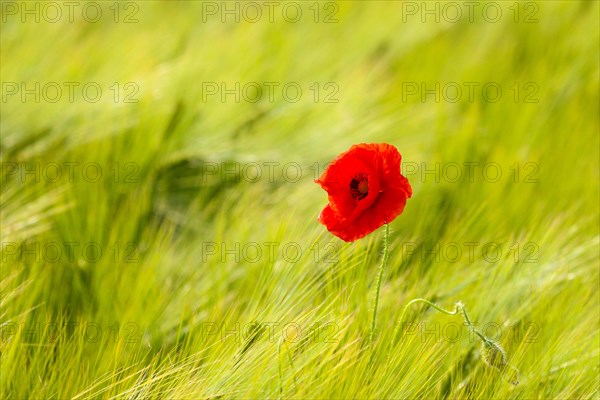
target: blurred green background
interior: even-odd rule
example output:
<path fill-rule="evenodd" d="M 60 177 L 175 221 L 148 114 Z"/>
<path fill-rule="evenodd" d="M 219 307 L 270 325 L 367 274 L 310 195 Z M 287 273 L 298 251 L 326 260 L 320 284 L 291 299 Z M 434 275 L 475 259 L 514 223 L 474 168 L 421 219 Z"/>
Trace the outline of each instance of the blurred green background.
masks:
<path fill-rule="evenodd" d="M 14 398 L 598 398 L 599 368 L 599 2 L 598 1 L 404 2 L 397 1 L 281 2 L 2 2 L 0 156 L 2 163 L 1 215 L 2 225 L 0 397 Z M 350 245 L 332 236 L 316 220 L 328 197 L 313 181 L 337 154 L 360 142 L 388 142 L 403 154 L 403 170 L 415 191 L 403 214 L 392 223 L 390 256 L 381 291 L 375 345 L 367 346 L 382 230 Z M 456 341 L 448 329 L 462 320 L 416 307 L 408 315 L 420 327 L 403 341 L 395 341 L 403 306 L 414 297 L 428 297 L 447 309 L 461 299 L 474 319 L 502 344 L 512 365 L 520 370 L 521 385 L 514 386 L 480 360 L 479 345 L 462 326 Z"/>

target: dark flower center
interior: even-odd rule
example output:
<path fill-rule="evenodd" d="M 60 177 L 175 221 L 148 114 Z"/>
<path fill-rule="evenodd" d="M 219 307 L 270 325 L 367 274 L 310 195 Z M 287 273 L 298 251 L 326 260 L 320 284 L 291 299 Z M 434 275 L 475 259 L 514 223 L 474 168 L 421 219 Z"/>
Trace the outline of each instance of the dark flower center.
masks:
<path fill-rule="evenodd" d="M 368 179 L 366 174 L 360 173 L 355 176 L 350 182 L 350 190 L 352 197 L 358 200 L 364 199 L 368 194 Z"/>

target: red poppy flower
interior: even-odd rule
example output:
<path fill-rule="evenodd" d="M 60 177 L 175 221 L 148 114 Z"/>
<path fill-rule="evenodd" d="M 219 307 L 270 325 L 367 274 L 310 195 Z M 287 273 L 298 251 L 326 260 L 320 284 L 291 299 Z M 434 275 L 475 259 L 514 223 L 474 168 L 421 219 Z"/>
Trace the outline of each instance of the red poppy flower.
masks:
<path fill-rule="evenodd" d="M 384 224 L 392 221 L 402 213 L 407 200 L 412 194 L 412 189 L 407 179 L 400 172 L 401 155 L 394 146 L 387 144 L 363 144 L 354 145 L 347 151 L 339 155 L 328 167 L 319 179 L 315 181 L 328 193 L 329 203 L 320 214 L 319 221 L 326 226 L 330 232 L 343 240 L 349 242 L 362 238 Z"/>

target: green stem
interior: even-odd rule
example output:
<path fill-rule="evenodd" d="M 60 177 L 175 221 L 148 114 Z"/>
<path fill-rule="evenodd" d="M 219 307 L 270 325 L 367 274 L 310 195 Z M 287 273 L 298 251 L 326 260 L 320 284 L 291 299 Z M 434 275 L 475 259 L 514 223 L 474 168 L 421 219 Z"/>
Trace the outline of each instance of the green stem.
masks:
<path fill-rule="evenodd" d="M 298 384 L 296 376 L 295 369 L 290 351 L 288 348 L 287 353 L 289 361 L 290 367 L 291 368 L 294 381 L 294 389 L 297 393 L 298 388 Z"/>
<path fill-rule="evenodd" d="M 284 345 L 284 340 L 285 339 L 281 338 L 278 344 L 278 356 L 279 378 L 279 383 L 280 399 L 283 399 L 283 370 L 281 356 L 282 349 L 282 345 Z M 294 389 L 297 393 L 298 388 L 298 384 L 296 376 L 295 369 L 293 362 L 292 356 L 287 345 L 285 350 L 287 354 L 294 382 Z"/>
<path fill-rule="evenodd" d="M 372 345 L 374 339 L 376 323 L 380 291 L 381 285 L 384 269 L 387 263 L 389 242 L 389 226 L 386 222 L 385 227 L 384 240 L 384 244 L 382 260 L 380 265 L 376 288 L 375 301 L 372 319 L 371 324 L 370 337 L 369 341 Z"/>
<path fill-rule="evenodd" d="M 483 341 L 487 343 L 489 341 L 486 337 L 476 330 L 466 311 L 463 304 L 460 302 L 456 303 L 454 311 L 448 311 L 440 307 L 428 300 L 420 298 L 418 298 L 411 301 L 405 306 L 400 318 L 400 323 L 398 329 L 402 330 L 402 324 L 404 320 L 404 317 L 409 306 L 419 302 L 424 303 L 437 310 L 445 314 L 450 315 L 456 315 L 460 312 L 462 312 L 465 321 L 468 325 L 479 338 Z M 397 330 L 393 337 L 395 339 L 399 335 Z"/>
<path fill-rule="evenodd" d="M 400 322 L 394 333 L 392 340 L 394 346 L 399 335 L 398 329 L 402 333 L 404 317 L 409 306 L 418 302 L 423 303 L 447 315 L 456 315 L 461 312 L 466 323 L 481 340 L 486 347 L 487 351 L 483 354 L 483 358 L 486 364 L 506 373 L 510 370 L 510 375 L 507 376 L 507 380 L 514 385 L 519 385 L 518 373 L 518 369 L 505 361 L 505 354 L 501 347 L 492 340 L 488 338 L 480 332 L 476 330 L 464 306 L 460 301 L 456 303 L 454 311 L 448 311 L 425 299 L 418 298 L 409 302 L 404 308 L 400 318 Z M 501 356 L 501 360 L 499 363 L 496 359 Z"/>
<path fill-rule="evenodd" d="M 279 385 L 280 399 L 284 398 L 283 397 L 283 375 L 281 361 L 281 350 L 283 339 L 280 339 L 279 343 L 278 344 L 278 356 L 279 376 Z"/>
<path fill-rule="evenodd" d="M 465 309 L 463 304 L 459 302 L 459 303 L 455 304 L 458 311 L 459 306 L 462 311 L 464 318 L 466 322 L 476 335 L 485 343 L 489 343 L 490 341 L 482 334 L 478 331 L 476 330 L 467 313 L 466 309 Z"/>

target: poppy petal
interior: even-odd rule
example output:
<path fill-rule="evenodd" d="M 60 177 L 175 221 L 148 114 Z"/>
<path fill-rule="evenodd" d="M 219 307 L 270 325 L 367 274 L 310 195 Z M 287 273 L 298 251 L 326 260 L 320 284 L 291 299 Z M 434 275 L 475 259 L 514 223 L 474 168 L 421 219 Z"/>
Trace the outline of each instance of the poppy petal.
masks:
<path fill-rule="evenodd" d="M 319 221 L 326 226 L 331 233 L 346 241 L 352 241 L 362 238 L 384 224 L 392 221 L 403 212 L 407 199 L 412 196 L 412 190 L 408 181 L 400 172 L 401 155 L 394 146 L 387 144 L 370 144 L 362 143 L 353 146 L 347 151 L 341 154 L 330 164 L 326 170 L 317 181 L 328 194 L 329 204 L 324 208 L 319 217 Z"/>

